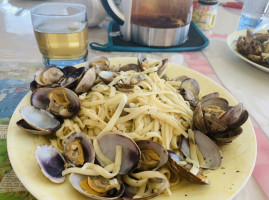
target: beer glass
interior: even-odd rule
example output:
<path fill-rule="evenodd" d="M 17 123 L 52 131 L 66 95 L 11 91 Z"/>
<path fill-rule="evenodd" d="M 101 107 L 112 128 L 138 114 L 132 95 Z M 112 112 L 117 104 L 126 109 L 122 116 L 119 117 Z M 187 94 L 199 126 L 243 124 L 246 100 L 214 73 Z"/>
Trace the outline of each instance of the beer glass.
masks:
<path fill-rule="evenodd" d="M 87 25 L 86 6 L 78 4 L 62 3 L 44 3 L 36 6 L 31 9 L 31 15 L 32 23 L 36 40 L 40 51 L 43 57 L 43 62 L 45 66 L 55 65 L 61 67 L 68 65 L 74 65 L 86 61 L 88 52 L 87 50 L 88 44 L 88 32 Z"/>

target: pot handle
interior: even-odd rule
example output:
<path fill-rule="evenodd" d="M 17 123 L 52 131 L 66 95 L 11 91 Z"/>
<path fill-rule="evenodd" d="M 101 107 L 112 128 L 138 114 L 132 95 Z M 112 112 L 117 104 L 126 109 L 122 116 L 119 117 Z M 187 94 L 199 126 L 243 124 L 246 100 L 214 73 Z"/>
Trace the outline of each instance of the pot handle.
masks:
<path fill-rule="evenodd" d="M 124 16 L 119 10 L 115 4 L 113 0 L 101 0 L 103 6 L 107 13 L 112 17 L 114 21 L 120 25 L 123 25 L 125 20 L 124 17 Z"/>

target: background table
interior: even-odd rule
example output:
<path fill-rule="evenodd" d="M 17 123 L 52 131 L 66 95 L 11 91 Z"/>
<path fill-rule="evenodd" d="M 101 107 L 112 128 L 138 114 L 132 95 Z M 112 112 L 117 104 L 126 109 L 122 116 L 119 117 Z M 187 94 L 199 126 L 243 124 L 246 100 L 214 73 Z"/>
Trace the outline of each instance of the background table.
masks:
<path fill-rule="evenodd" d="M 233 54 L 226 44 L 226 37 L 237 29 L 241 11 L 239 9 L 225 8 L 219 5 L 215 27 L 207 35 L 210 40 L 210 45 L 201 51 L 177 53 L 145 53 L 146 57 L 159 59 L 166 58 L 171 62 L 187 67 L 191 68 L 211 78 L 224 86 L 238 101 L 242 102 L 251 115 L 251 119 L 254 126 L 257 137 L 258 145 L 258 154 L 257 161 L 254 172 L 246 185 L 234 199 L 239 200 L 243 199 L 248 200 L 257 199 L 261 200 L 268 199 L 269 193 L 269 154 L 269 144 L 268 140 L 269 132 L 269 122 L 268 118 L 269 108 L 269 74 L 262 71 L 243 61 Z M 39 52 L 32 29 L 29 12 L 29 8 L 45 1 L 15 0 L 0 0 L 0 111 L 0 199 L 35 199 L 25 189 L 20 183 L 13 172 L 8 159 L 5 139 L 9 120 L 15 108 L 22 98 L 29 90 L 29 83 L 33 78 L 34 72 L 43 67 L 41 54 Z M 108 17 L 100 26 L 89 29 L 89 38 L 90 42 L 107 43 L 107 27 L 110 20 Z M 89 49 L 89 53 L 88 58 L 101 55 L 109 57 L 128 56 L 137 56 L 139 53 L 125 52 L 102 52 Z"/>

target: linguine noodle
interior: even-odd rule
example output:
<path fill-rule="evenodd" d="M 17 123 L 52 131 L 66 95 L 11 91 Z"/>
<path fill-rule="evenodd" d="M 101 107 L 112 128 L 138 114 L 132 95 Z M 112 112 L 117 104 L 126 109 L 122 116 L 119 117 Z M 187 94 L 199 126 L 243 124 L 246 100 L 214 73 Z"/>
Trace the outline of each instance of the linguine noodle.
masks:
<path fill-rule="evenodd" d="M 122 134 L 129 137 L 135 141 L 140 140 L 153 140 L 163 145 L 166 150 L 170 150 L 177 152 L 179 148 L 178 143 L 181 135 L 188 137 L 187 129 L 192 129 L 192 123 L 193 113 L 188 102 L 180 95 L 177 88 L 180 86 L 179 82 L 173 81 L 166 81 L 160 78 L 156 72 L 158 68 L 152 67 L 140 73 L 144 74 L 144 80 L 138 83 L 131 89 L 124 89 L 116 87 L 117 82 L 127 76 L 132 76 L 139 73 L 133 71 L 121 72 L 120 75 L 108 84 L 100 82 L 94 86 L 90 92 L 80 95 L 81 104 L 81 108 L 78 114 L 70 119 L 65 119 L 61 127 L 56 133 L 57 139 L 52 140 L 52 145 L 56 146 L 58 149 L 63 150 L 64 141 L 74 132 L 84 132 L 93 141 L 95 152 L 107 166 L 103 168 L 98 165 L 86 163 L 82 168 L 73 167 L 65 170 L 62 174 L 66 174 L 74 172 L 89 175 L 101 175 L 105 177 L 111 177 L 116 176 L 120 168 L 121 156 L 121 149 L 117 148 L 117 152 L 115 160 L 111 161 L 101 153 L 96 139 L 102 135 L 111 132 Z M 149 178 L 164 178 L 169 181 L 171 186 L 176 185 L 179 181 L 178 175 L 171 170 L 168 165 L 166 165 L 157 171 L 148 171 L 124 175 L 122 179 L 130 185 L 139 187 L 137 197 L 150 193 L 151 188 L 158 187 L 157 183 L 154 185 L 148 185 Z M 169 186 L 167 192 L 170 193 Z"/>

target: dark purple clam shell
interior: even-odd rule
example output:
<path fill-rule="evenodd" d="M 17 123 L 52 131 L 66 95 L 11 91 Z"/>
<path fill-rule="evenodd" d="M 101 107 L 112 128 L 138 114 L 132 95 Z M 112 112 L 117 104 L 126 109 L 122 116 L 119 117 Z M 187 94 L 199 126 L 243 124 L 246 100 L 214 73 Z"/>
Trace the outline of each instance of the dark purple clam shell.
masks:
<path fill-rule="evenodd" d="M 76 67 L 72 66 L 65 66 L 62 70 L 66 76 L 73 71 L 77 69 Z"/>
<path fill-rule="evenodd" d="M 61 81 L 60 86 L 62 87 L 71 88 L 71 89 L 77 86 L 77 85 L 83 76 L 86 70 L 85 71 L 85 67 L 81 67 L 72 71 Z"/>
<path fill-rule="evenodd" d="M 37 146 L 35 150 L 35 156 L 39 166 L 40 166 L 42 173 L 50 180 L 55 183 L 60 183 L 64 182 L 65 178 L 66 177 L 62 176 L 62 172 L 65 168 L 65 161 L 63 157 L 59 151 L 55 148 L 53 146 L 43 145 L 39 145 L 41 146 Z"/>

